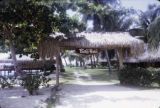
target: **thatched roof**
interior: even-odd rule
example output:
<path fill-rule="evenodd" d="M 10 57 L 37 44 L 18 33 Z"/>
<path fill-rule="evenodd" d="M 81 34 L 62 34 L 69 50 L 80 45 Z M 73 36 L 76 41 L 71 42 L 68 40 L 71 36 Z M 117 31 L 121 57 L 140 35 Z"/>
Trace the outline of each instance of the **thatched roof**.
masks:
<path fill-rule="evenodd" d="M 127 60 L 127 62 L 160 62 L 160 46 L 159 48 L 154 50 L 150 50 L 148 47 L 148 45 L 145 45 L 145 52 L 140 55 L 139 56 L 135 58 L 136 57 L 132 57 Z"/>
<path fill-rule="evenodd" d="M 58 47 L 65 48 L 73 49 L 80 48 L 88 48 L 105 49 L 113 49 L 126 48 L 131 49 L 131 54 L 134 55 L 138 55 L 138 54 L 143 52 L 144 50 L 144 42 L 141 40 L 135 38 L 130 35 L 129 33 L 125 32 L 113 32 L 99 33 L 95 32 L 87 33 L 83 32 L 81 33 L 77 33 L 75 37 L 74 38 L 64 39 L 60 41 L 56 42 L 55 39 L 56 38 L 51 38 L 46 41 L 42 43 L 41 47 L 42 47 L 40 51 L 40 55 L 45 55 L 41 53 L 47 53 L 46 57 L 54 54 L 50 52 L 52 52 L 54 48 Z M 46 47 L 47 46 L 49 47 Z"/>
<path fill-rule="evenodd" d="M 144 43 L 143 41 L 133 37 L 128 33 L 126 32 L 114 32 L 98 33 L 94 32 L 90 33 L 86 33 L 82 32 L 83 33 L 78 33 L 76 38 L 72 39 L 63 40 L 61 46 L 61 47 L 78 48 L 89 48 L 106 49 L 112 49 L 127 48 L 131 49 L 130 55 L 138 55 L 144 52 Z"/>
<path fill-rule="evenodd" d="M 109 48 L 107 49 L 121 48 L 125 47 L 125 48 L 133 46 L 138 45 L 140 46 L 144 44 L 143 41 L 142 41 L 131 36 L 129 33 L 125 32 L 124 33 L 120 32 L 116 33 L 116 32 L 97 33 L 95 32 L 91 33 L 87 33 L 81 32 L 83 33 L 78 33 L 74 39 L 68 39 L 61 42 L 64 43 L 60 46 L 69 47 L 86 48 L 106 48 L 104 49 Z"/>

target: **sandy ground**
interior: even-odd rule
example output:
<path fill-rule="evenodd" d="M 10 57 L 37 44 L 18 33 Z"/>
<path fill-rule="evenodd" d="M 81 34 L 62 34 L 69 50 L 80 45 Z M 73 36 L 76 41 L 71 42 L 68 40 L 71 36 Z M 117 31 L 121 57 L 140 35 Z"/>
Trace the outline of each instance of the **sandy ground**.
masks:
<path fill-rule="evenodd" d="M 82 77 L 87 77 L 90 79 L 89 75 L 84 74 L 85 76 L 82 75 L 77 72 L 74 73 L 76 74 L 74 74 L 77 80 L 71 84 L 66 84 L 62 85 L 61 89 L 62 89 L 59 93 L 59 101 L 56 106 L 56 108 L 160 108 L 160 89 L 150 89 L 136 88 L 120 86 L 118 83 L 100 82 L 93 81 L 87 82 L 83 81 Z"/>
<path fill-rule="evenodd" d="M 57 100 L 56 108 L 160 108 L 160 89 L 149 89 L 137 88 L 120 86 L 117 82 L 98 82 L 93 80 L 91 76 L 86 73 L 80 72 L 79 74 L 78 70 L 73 73 L 75 80 L 71 83 L 65 83 L 61 85 L 61 91 L 59 91 L 58 96 L 59 97 Z M 51 90 L 51 88 L 44 88 L 40 90 L 41 95 L 35 96 L 29 96 L 27 92 L 27 91 L 20 87 L 9 90 L 10 89 L 0 90 L 0 104 L 1 108 L 48 108 L 46 107 L 47 105 L 43 102 L 50 96 Z M 89 81 L 83 80 L 87 78 L 88 78 Z M 56 107 L 51 107 L 54 108 Z"/>
<path fill-rule="evenodd" d="M 43 108 L 47 106 L 48 105 L 44 103 L 46 99 L 50 96 L 51 88 L 42 88 L 40 91 L 40 95 L 33 96 L 29 96 L 28 92 L 24 89 L 20 87 L 15 87 L 17 88 L 10 89 L 6 89 L 0 90 L 0 108 Z"/>

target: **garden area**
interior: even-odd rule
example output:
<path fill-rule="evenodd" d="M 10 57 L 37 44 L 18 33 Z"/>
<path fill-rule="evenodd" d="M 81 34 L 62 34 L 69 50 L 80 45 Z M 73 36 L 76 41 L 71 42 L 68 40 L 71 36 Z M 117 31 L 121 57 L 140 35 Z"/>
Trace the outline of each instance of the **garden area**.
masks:
<path fill-rule="evenodd" d="M 103 107 L 107 105 L 110 108 L 114 108 L 120 106 L 127 108 L 143 107 L 150 108 L 154 107 L 158 108 L 160 103 L 159 92 L 160 92 L 158 84 L 159 84 L 156 80 L 151 83 L 146 82 L 145 84 L 146 79 L 139 79 L 138 76 L 134 77 L 133 72 L 130 68 L 130 70 L 126 69 L 119 71 L 115 69 L 112 72 L 112 74 L 109 74 L 108 69 L 103 68 L 89 69 L 83 69 L 79 67 L 65 67 L 66 72 L 62 73 L 60 76 L 60 86 L 58 91 L 53 95 L 54 91 L 53 89 L 53 85 L 51 85 L 47 87 L 40 87 L 38 91 L 39 94 L 37 95 L 30 96 L 28 92 L 21 87 L 14 87 L 10 89 L 6 88 L 0 91 L 1 100 L 0 102 L 2 108 L 19 108 L 23 107 L 30 108 L 82 108 L 96 108 L 100 106 Z M 152 76 L 146 75 L 149 70 L 145 71 L 143 70 L 140 77 L 148 77 L 153 78 Z M 121 80 L 126 83 L 120 84 Z M 139 68 L 135 70 L 139 71 Z M 153 73 L 156 70 L 152 70 Z M 53 79 L 50 83 L 53 83 Z M 136 104 L 133 107 L 132 104 Z M 120 77 L 118 77 L 119 75 L 120 73 Z"/>
<path fill-rule="evenodd" d="M 71 68 L 67 68 L 65 73 L 69 72 L 70 73 L 68 77 L 67 76 L 63 77 L 66 78 L 62 83 L 61 89 L 58 93 L 58 95 L 56 103 L 56 108 L 93 108 L 104 107 L 106 106 L 110 108 L 120 107 L 127 108 L 143 107 L 148 108 L 154 108 L 154 107 L 158 108 L 159 106 L 160 98 L 158 97 L 160 92 L 159 87 L 155 86 L 146 87 L 146 85 L 137 85 L 132 86 L 134 81 L 136 84 L 141 84 L 141 82 L 136 83 L 138 78 L 128 74 L 128 80 L 125 75 L 122 74 L 120 78 L 126 78 L 125 81 L 129 80 L 133 81 L 133 82 L 129 82 L 121 85 L 118 76 L 118 72 L 119 71 L 115 70 L 111 73 L 113 74 L 109 74 L 108 69 L 91 69 Z M 132 73 L 132 71 L 128 71 L 128 73 Z M 123 72 L 127 74 L 125 70 Z"/>
<path fill-rule="evenodd" d="M 144 1 L 132 0 L 0 0 L 0 108 L 101 108 L 160 108 L 160 25 L 160 0 L 148 0 Z M 142 4 L 141 6 L 136 3 Z"/>

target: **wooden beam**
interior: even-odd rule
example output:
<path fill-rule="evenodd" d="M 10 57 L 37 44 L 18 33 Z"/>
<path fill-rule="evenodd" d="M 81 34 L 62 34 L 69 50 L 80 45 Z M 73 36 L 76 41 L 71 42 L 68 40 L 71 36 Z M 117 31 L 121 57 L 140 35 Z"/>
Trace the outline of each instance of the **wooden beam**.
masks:
<path fill-rule="evenodd" d="M 60 72 L 64 72 L 65 70 L 64 71 L 64 66 L 62 62 L 61 54 L 61 50 L 59 53 L 58 59 L 59 59 L 60 71 Z"/>
<path fill-rule="evenodd" d="M 60 66 L 60 59 L 59 61 L 60 53 L 60 48 L 57 48 L 56 59 L 56 86 L 58 89 L 59 85 L 59 80 Z"/>
<path fill-rule="evenodd" d="M 118 49 L 117 53 L 119 61 L 119 69 L 122 69 L 124 67 L 123 62 L 123 55 L 122 48 L 120 49 Z"/>
<path fill-rule="evenodd" d="M 115 55 L 118 62 L 117 61 L 118 71 L 119 69 L 119 54 L 117 49 L 115 49 Z"/>
<path fill-rule="evenodd" d="M 106 51 L 106 59 L 108 63 L 109 71 L 109 73 L 110 75 L 112 71 L 111 66 L 110 60 L 108 55 L 108 51 Z"/>

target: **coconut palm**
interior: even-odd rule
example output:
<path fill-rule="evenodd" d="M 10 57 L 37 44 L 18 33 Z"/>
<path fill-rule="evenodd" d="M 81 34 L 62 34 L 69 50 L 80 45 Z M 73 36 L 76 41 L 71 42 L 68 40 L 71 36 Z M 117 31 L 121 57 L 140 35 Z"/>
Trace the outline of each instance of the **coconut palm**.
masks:
<path fill-rule="evenodd" d="M 122 9 L 114 10 L 110 10 L 108 14 L 107 12 L 103 17 L 104 17 L 103 30 L 106 31 L 124 31 L 128 30 L 131 25 L 133 24 L 134 20 L 131 16 L 131 14 L 135 14 L 135 11 L 132 9 L 128 9 L 120 8 Z"/>
<path fill-rule="evenodd" d="M 140 16 L 140 21 L 139 19 L 140 23 L 140 27 L 143 28 L 145 34 L 144 34 L 146 39 L 144 39 L 148 41 L 147 35 L 148 33 L 148 28 L 149 26 L 156 18 L 157 17 L 160 15 L 160 6 L 159 6 L 155 4 L 152 5 L 149 5 L 148 8 L 149 9 L 145 12 L 141 12 L 139 16 Z"/>
<path fill-rule="evenodd" d="M 160 39 L 160 16 L 158 16 L 149 26 L 148 31 L 148 35 L 147 36 L 150 47 L 150 48 L 154 49 L 152 48 L 158 48 L 159 47 Z"/>

